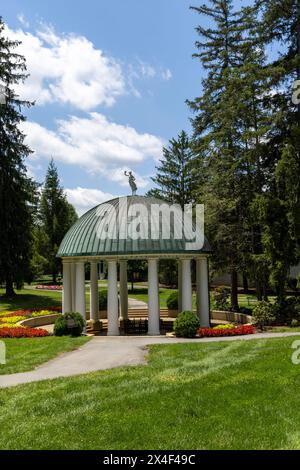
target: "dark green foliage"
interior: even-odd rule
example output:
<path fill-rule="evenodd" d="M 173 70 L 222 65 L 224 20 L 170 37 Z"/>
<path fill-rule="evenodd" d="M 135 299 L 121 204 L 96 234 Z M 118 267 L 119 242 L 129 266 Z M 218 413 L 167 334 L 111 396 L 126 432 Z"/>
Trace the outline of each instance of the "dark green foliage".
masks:
<path fill-rule="evenodd" d="M 278 298 L 278 299 L 274 306 L 274 310 L 277 320 L 281 323 L 290 323 L 294 319 L 300 320 L 300 297 L 288 297 Z"/>
<path fill-rule="evenodd" d="M 85 327 L 85 322 L 81 314 L 77 312 L 68 312 L 62 316 L 58 317 L 55 322 L 54 331 L 54 336 L 64 336 L 69 335 L 73 337 L 77 337 L 81 335 Z"/>
<path fill-rule="evenodd" d="M 99 293 L 99 310 L 102 311 L 107 311 L 107 305 L 108 291 L 103 289 L 101 289 Z"/>
<path fill-rule="evenodd" d="M 4 37 L 4 24 L 0 16 L 0 82 L 4 87 L 6 100 L 4 104 L 0 104 L 0 240 L 0 281 L 6 283 L 6 294 L 11 297 L 14 293 L 13 283 L 21 284 L 23 280 L 31 277 L 31 266 L 30 261 L 32 249 L 32 227 L 34 208 L 36 201 L 36 186 L 27 174 L 24 160 L 32 152 L 24 142 L 24 135 L 21 131 L 19 125 L 26 119 L 22 113 L 22 107 L 29 107 L 33 104 L 20 99 L 14 92 L 14 86 L 27 78 L 25 59 L 14 51 L 19 44 Z"/>
<path fill-rule="evenodd" d="M 164 260 L 160 260 L 159 267 L 159 279 L 160 283 L 166 286 L 175 287 L 177 286 L 178 280 L 178 262 L 175 260 L 166 260 L 162 259 Z"/>
<path fill-rule="evenodd" d="M 220 310 L 227 311 L 230 309 L 230 305 L 229 301 L 230 297 L 230 289 L 224 286 L 220 286 L 215 289 L 213 295 L 214 305 L 217 310 Z"/>
<path fill-rule="evenodd" d="M 195 159 L 190 140 L 186 132 L 182 131 L 179 135 L 177 139 L 170 139 L 168 147 L 163 148 L 163 158 L 160 162 L 160 166 L 156 167 L 157 172 L 156 176 L 152 179 L 158 188 L 149 192 L 147 196 L 154 196 L 166 200 L 175 204 L 179 204 L 182 209 L 185 204 L 193 202 L 193 195 L 196 185 L 199 184 L 199 170 L 195 163 Z"/>
<path fill-rule="evenodd" d="M 181 313 L 180 313 L 176 319 L 174 323 L 174 330 L 177 337 L 193 338 L 196 334 L 199 327 L 200 327 L 200 323 L 199 319 L 196 314 L 190 311 L 185 311 Z"/>
<path fill-rule="evenodd" d="M 274 322 L 276 318 L 276 314 L 274 306 L 268 302 L 264 301 L 259 301 L 253 310 L 253 320 L 254 324 L 258 326 L 261 330 L 265 330 L 265 326 L 269 325 L 273 322 Z"/>
<path fill-rule="evenodd" d="M 39 251 L 47 261 L 47 271 L 52 274 L 54 284 L 57 280 L 57 275 L 60 271 L 61 265 L 60 259 L 55 258 L 60 244 L 68 230 L 76 221 L 78 217 L 74 208 L 67 200 L 59 179 L 58 171 L 52 159 L 49 165 L 44 185 L 42 191 L 39 210 L 39 214 L 41 223 L 40 229 L 40 244 Z"/>
<path fill-rule="evenodd" d="M 167 299 L 166 303 L 169 310 L 178 310 L 178 291 L 174 291 L 176 292 L 172 292 Z"/>
<path fill-rule="evenodd" d="M 54 327 L 54 335 L 57 336 L 64 336 L 68 334 L 68 332 L 65 318 L 64 316 L 60 316 L 56 319 Z"/>

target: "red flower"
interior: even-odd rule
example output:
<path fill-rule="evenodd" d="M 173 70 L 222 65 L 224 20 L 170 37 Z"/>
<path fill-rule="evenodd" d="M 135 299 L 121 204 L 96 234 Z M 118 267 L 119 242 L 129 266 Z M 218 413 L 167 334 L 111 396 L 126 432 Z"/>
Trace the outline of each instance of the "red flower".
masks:
<path fill-rule="evenodd" d="M 202 338 L 205 337 L 218 337 L 233 336 L 248 335 L 253 334 L 257 331 L 253 325 L 240 325 L 242 326 L 235 327 L 231 329 L 206 328 L 200 328 L 198 331 L 198 336 Z"/>
<path fill-rule="evenodd" d="M 36 328 L 38 329 L 30 328 L 12 328 L 6 327 L 8 328 L 0 328 L 0 337 L 3 338 L 27 338 L 40 337 L 44 337 L 49 336 L 49 332 L 47 330 Z"/>

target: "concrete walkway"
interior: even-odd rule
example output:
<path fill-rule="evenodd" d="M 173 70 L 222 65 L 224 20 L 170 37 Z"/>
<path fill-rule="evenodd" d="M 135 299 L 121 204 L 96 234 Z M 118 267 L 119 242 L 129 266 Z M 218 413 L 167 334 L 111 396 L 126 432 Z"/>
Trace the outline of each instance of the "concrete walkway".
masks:
<path fill-rule="evenodd" d="M 198 343 L 227 341 L 264 339 L 294 336 L 300 336 L 300 333 L 263 333 L 246 336 L 217 338 L 187 339 L 160 337 L 96 337 L 82 347 L 72 352 L 66 353 L 38 367 L 33 371 L 8 375 L 0 375 L 0 388 L 4 388 L 32 382 L 63 377 L 68 377 L 103 370 L 124 366 L 132 366 L 146 363 L 145 358 L 147 354 L 147 346 L 153 344 Z"/>

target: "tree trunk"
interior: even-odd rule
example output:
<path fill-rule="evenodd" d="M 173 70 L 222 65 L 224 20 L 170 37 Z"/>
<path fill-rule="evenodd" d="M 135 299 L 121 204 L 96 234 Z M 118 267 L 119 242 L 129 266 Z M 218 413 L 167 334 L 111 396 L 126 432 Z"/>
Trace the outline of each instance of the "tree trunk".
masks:
<path fill-rule="evenodd" d="M 249 292 L 249 288 L 248 279 L 246 275 L 244 273 L 243 276 L 243 290 L 244 294 L 248 294 Z"/>
<path fill-rule="evenodd" d="M 15 293 L 12 279 L 7 279 L 6 282 L 6 292 L 5 296 L 7 297 L 11 297 L 15 296 Z"/>
<path fill-rule="evenodd" d="M 259 282 L 258 284 L 257 282 L 256 287 L 256 293 L 257 299 L 258 301 L 262 301 L 263 299 L 263 290 Z"/>
<path fill-rule="evenodd" d="M 239 311 L 238 298 L 238 274 L 236 270 L 234 268 L 231 273 L 231 307 L 233 311 Z"/>
<path fill-rule="evenodd" d="M 56 285 L 57 283 L 57 273 L 52 273 L 53 285 Z"/>

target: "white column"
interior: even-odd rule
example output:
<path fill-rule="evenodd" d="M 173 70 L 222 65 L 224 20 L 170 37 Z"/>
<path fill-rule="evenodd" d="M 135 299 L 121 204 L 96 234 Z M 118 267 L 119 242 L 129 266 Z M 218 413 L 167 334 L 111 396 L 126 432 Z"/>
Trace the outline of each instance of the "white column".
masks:
<path fill-rule="evenodd" d="M 197 311 L 200 321 L 202 327 L 210 327 L 210 313 L 209 290 L 208 267 L 208 262 L 207 257 L 203 259 L 197 259 L 196 265 L 197 277 Z"/>
<path fill-rule="evenodd" d="M 108 305 L 107 309 L 108 321 L 108 336 L 117 336 L 119 335 L 118 308 L 118 296 L 117 273 L 117 261 L 109 261 L 108 264 Z"/>
<path fill-rule="evenodd" d="M 83 261 L 79 261 L 77 262 L 76 263 L 76 287 L 75 304 L 76 312 L 80 313 L 83 317 L 85 321 L 86 319 L 86 311 L 85 288 L 85 265 Z"/>
<path fill-rule="evenodd" d="M 159 292 L 158 269 L 158 263 L 157 259 L 149 259 L 148 262 L 148 334 L 153 336 L 160 335 L 160 307 Z"/>
<path fill-rule="evenodd" d="M 71 275 L 71 264 L 67 261 L 63 260 L 63 304 L 62 309 L 63 313 L 70 312 L 71 312 L 72 308 L 72 296 Z"/>
<path fill-rule="evenodd" d="M 126 260 L 122 260 L 121 262 L 120 260 L 120 308 L 121 312 L 120 319 L 124 320 L 128 319 L 128 290 L 127 269 L 127 262 Z"/>
<path fill-rule="evenodd" d="M 90 264 L 90 319 L 95 322 L 99 320 L 99 303 L 98 282 L 98 265 L 97 261 L 92 261 Z"/>
<path fill-rule="evenodd" d="M 184 259 L 181 261 L 182 265 L 182 311 L 192 311 L 192 290 L 191 269 L 191 260 L 189 259 Z"/>
<path fill-rule="evenodd" d="M 76 263 L 72 262 L 70 267 L 71 271 L 71 281 L 72 299 L 72 312 L 75 312 L 76 310 Z"/>
<path fill-rule="evenodd" d="M 180 259 L 178 262 L 178 311 L 179 313 L 182 312 L 182 263 Z"/>

